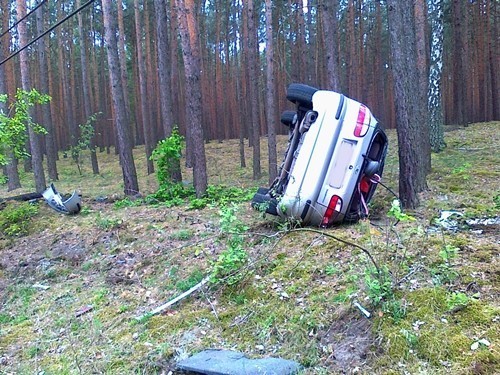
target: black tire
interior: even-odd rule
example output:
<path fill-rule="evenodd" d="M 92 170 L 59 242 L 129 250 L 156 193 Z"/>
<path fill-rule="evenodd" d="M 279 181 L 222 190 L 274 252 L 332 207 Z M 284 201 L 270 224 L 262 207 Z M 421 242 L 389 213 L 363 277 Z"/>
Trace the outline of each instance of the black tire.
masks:
<path fill-rule="evenodd" d="M 307 108 L 308 109 L 312 109 L 312 98 L 314 94 L 319 89 L 303 84 L 297 83 L 293 83 L 288 86 L 287 92 L 287 99 L 293 103 Z"/>
<path fill-rule="evenodd" d="M 294 126 L 294 123 L 296 119 L 297 113 L 296 111 L 286 110 L 288 111 L 284 111 L 281 115 L 281 123 L 291 128 Z"/>

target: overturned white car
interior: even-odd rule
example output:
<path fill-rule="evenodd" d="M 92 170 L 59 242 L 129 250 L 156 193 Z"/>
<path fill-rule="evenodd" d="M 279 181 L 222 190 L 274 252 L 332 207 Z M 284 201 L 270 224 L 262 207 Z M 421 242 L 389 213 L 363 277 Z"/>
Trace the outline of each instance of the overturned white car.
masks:
<path fill-rule="evenodd" d="M 287 98 L 297 106 L 296 111 L 286 111 L 282 114 L 281 121 L 290 128 L 290 138 L 287 150 L 277 178 L 270 188 L 259 188 L 252 200 L 252 207 L 264 210 L 268 213 L 298 220 L 303 224 L 326 227 L 345 221 L 355 221 L 368 214 L 368 204 L 372 197 L 383 170 L 388 144 L 387 137 L 370 111 L 366 106 L 339 93 L 317 89 L 303 84 L 292 84 L 288 87 Z"/>

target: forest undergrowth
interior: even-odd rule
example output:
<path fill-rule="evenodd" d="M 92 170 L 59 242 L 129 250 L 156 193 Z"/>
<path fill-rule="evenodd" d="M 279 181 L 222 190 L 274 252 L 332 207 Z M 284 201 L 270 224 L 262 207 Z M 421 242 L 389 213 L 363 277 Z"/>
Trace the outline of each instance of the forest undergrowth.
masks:
<path fill-rule="evenodd" d="M 55 182 L 59 191 L 70 193 L 75 188 L 83 195 L 83 208 L 78 216 L 60 216 L 42 202 L 33 205 L 7 202 L 0 211 L 0 374 L 82 374 L 175 373 L 175 362 L 206 348 L 239 349 L 250 357 L 280 357 L 300 362 L 304 374 L 360 373 L 367 374 L 492 374 L 500 368 L 499 244 L 500 214 L 498 121 L 451 128 L 445 133 L 447 148 L 441 153 L 432 155 L 433 168 L 428 180 L 429 190 L 421 195 L 422 206 L 414 211 L 402 212 L 394 202 L 394 195 L 379 186 L 370 207 L 370 219 L 329 229 L 303 228 L 250 209 L 249 201 L 257 186 L 267 186 L 267 174 L 259 181 L 252 181 L 252 167 L 239 168 L 238 140 L 207 143 L 210 193 L 204 200 L 181 199 L 165 204 L 153 198 L 158 186 L 154 175 L 139 175 L 142 198 L 132 200 L 123 198 L 119 165 L 115 154 L 98 153 L 101 175 L 93 176 L 88 155 L 81 155 L 79 167 L 63 156 L 59 162 L 60 181 Z M 397 193 L 398 173 L 396 135 L 389 131 L 390 149 L 382 181 Z M 149 312 L 205 280 L 209 280 L 199 291 L 156 315 Z M 32 191 L 31 175 L 22 174 L 23 189 L 10 193 L 0 184 L 0 198 Z M 144 158 L 143 147 L 134 150 L 138 166 Z M 182 170 L 186 186 L 191 181 L 190 170 Z M 285 137 L 281 137 L 280 148 L 284 150 Z M 139 174 L 147 169 L 139 165 Z"/>

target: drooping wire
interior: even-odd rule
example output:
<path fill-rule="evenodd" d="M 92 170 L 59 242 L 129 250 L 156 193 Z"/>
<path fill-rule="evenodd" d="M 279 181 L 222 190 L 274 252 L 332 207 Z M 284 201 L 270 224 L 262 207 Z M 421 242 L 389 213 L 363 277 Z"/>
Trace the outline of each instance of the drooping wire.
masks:
<path fill-rule="evenodd" d="M 71 18 L 91 4 L 96 0 L 90 0 L 81 6 L 77 9 L 55 24 L 54 25 L 31 41 L 26 45 L 20 48 L 16 51 L 0 62 L 0 66 L 19 54 L 21 52 L 35 43 L 40 39 Z"/>
<path fill-rule="evenodd" d="M 34 7 L 30 12 L 25 15 L 20 19 L 15 22 L 9 29 L 3 32 L 0 36 L 0 38 L 1 38 L 9 32 L 28 17 L 32 14 L 41 6 L 49 0 L 42 0 L 39 4 Z"/>

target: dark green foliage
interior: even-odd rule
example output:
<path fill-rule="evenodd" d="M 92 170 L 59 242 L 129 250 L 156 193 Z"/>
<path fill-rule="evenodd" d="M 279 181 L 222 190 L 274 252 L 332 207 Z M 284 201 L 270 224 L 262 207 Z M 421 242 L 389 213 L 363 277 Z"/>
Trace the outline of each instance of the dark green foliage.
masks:
<path fill-rule="evenodd" d="M 178 185 L 178 183 L 173 181 L 171 177 L 180 164 L 179 161 L 182 155 L 182 146 L 184 139 L 179 133 L 178 129 L 174 128 L 171 135 L 167 138 L 160 141 L 152 153 L 151 159 L 157 163 L 156 173 L 160 188 L 166 190 L 165 188 L 171 185 Z"/>
<path fill-rule="evenodd" d="M 4 209 L 0 211 L 0 231 L 3 235 L 0 236 L 12 237 L 21 236 L 27 234 L 32 218 L 38 214 L 38 207 L 28 203 L 12 203 L 7 205 Z"/>

